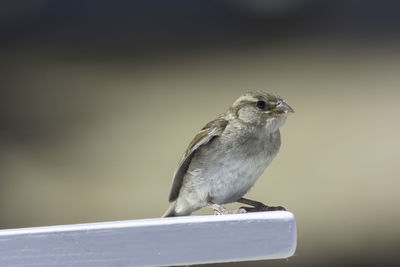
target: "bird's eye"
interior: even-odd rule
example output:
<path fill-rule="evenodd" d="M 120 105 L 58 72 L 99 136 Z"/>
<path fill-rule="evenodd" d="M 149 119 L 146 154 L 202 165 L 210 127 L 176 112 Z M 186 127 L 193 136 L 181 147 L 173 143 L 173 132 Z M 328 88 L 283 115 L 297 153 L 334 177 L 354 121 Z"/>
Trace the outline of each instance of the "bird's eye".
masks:
<path fill-rule="evenodd" d="M 256 102 L 256 106 L 260 109 L 264 109 L 266 105 L 266 102 L 261 100 L 260 100 Z"/>

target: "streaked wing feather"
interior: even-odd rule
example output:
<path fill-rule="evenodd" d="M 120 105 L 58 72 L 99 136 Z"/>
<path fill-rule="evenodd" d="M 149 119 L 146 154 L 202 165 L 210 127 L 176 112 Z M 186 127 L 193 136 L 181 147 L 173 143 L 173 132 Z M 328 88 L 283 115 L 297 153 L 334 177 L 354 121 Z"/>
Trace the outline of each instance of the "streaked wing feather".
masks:
<path fill-rule="evenodd" d="M 210 122 L 197 134 L 189 145 L 184 155 L 175 172 L 172 186 L 169 197 L 169 202 L 175 201 L 178 197 L 183 181 L 184 176 L 190 164 L 192 159 L 199 147 L 208 143 L 212 141 L 216 137 L 222 134 L 225 128 L 228 123 L 228 121 L 222 118 L 222 116 Z"/>

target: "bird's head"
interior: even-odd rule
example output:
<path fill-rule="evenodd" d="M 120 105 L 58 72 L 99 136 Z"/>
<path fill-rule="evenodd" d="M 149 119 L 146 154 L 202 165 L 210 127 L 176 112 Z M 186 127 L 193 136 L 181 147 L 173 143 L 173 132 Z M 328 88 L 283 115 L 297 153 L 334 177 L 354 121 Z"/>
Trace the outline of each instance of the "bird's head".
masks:
<path fill-rule="evenodd" d="M 285 121 L 288 114 L 289 113 L 294 111 L 281 97 L 275 94 L 261 91 L 250 91 L 238 98 L 229 109 L 236 118 L 244 123 L 254 125 L 267 127 L 269 130 L 274 131 L 278 129 Z"/>

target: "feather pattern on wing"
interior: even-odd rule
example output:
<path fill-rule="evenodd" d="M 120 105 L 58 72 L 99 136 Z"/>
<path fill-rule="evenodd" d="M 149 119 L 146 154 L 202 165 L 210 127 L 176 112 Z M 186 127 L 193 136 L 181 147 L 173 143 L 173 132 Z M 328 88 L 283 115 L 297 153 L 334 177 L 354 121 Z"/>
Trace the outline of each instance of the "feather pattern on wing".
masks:
<path fill-rule="evenodd" d="M 174 176 L 173 182 L 169 197 L 170 202 L 174 201 L 178 198 L 185 174 L 190 164 L 192 159 L 199 147 L 208 143 L 212 141 L 215 137 L 220 136 L 226 127 L 228 121 L 224 119 L 222 115 L 214 120 L 210 122 L 204 127 L 201 130 L 194 138 L 188 147 L 184 154 L 183 158 L 175 171 Z"/>

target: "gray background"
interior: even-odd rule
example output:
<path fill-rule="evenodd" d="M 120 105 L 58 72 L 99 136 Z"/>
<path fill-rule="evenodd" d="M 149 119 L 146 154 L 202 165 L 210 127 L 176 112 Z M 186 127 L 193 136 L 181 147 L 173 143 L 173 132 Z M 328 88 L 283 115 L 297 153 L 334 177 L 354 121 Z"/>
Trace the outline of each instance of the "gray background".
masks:
<path fill-rule="evenodd" d="M 0 98 L 0 228 L 10 228 L 158 217 L 168 208 L 167 199 L 173 172 L 185 148 L 199 129 L 229 106 L 240 95 L 248 89 L 270 90 L 282 96 L 296 111 L 282 129 L 282 146 L 279 155 L 247 196 L 272 205 L 283 205 L 296 215 L 299 241 L 296 256 L 288 260 L 248 263 L 249 266 L 267 265 L 306 266 L 313 263 L 344 266 L 384 264 L 399 264 L 398 253 L 400 237 L 399 180 L 400 51 L 398 2 L 394 1 L 179 1 L 28 1 L 3 1 L 0 16 L 0 55 L 1 59 Z M 208 209 L 195 214 L 209 214 Z"/>

